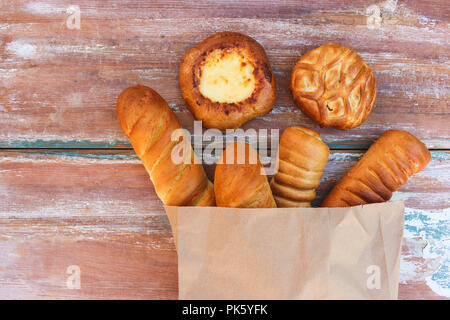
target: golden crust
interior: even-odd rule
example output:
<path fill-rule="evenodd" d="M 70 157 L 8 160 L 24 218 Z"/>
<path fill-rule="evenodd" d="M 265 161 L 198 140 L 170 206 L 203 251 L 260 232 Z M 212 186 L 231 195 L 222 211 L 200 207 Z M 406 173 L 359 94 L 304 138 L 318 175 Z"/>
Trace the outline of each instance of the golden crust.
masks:
<path fill-rule="evenodd" d="M 222 129 L 237 128 L 251 119 L 265 114 L 271 110 L 275 102 L 276 94 L 276 85 L 273 73 L 264 50 L 257 41 L 245 35 L 231 32 L 221 32 L 211 36 L 186 52 L 180 67 L 179 82 L 183 96 L 195 118 L 202 121 L 206 127 Z M 225 78 L 221 75 L 221 71 L 227 71 Z"/>
<path fill-rule="evenodd" d="M 360 56 L 355 51 L 340 45 L 327 43 L 308 52 L 300 58 L 292 72 L 290 85 L 293 96 L 299 108 L 309 117 L 319 123 L 321 127 L 331 126 L 343 130 L 356 127 L 365 121 L 372 110 L 376 97 L 376 81 L 373 73 Z"/>
<path fill-rule="evenodd" d="M 369 149 L 359 161 L 339 182 L 331 191 L 321 205 L 323 207 L 343 207 L 388 201 L 392 197 L 392 193 L 405 183 L 410 176 L 423 170 L 430 161 L 430 153 L 424 144 L 411 134 L 405 131 L 397 130 L 389 130 L 382 135 Z"/>
<path fill-rule="evenodd" d="M 275 208 L 276 204 L 274 199 L 266 176 L 258 154 L 248 143 L 238 142 L 228 145 L 223 152 L 216 167 L 214 183 L 214 190 L 217 206 L 222 207 L 255 208 Z"/>
<path fill-rule="evenodd" d="M 321 177 L 329 156 L 329 148 L 321 139 L 319 134 L 310 129 L 301 127 L 289 127 L 283 133 L 280 140 L 278 158 L 279 164 L 278 171 L 272 179 L 270 184 L 276 202 L 278 207 L 309 207 L 311 201 L 315 198 L 316 194 L 315 190 L 319 185 Z"/>

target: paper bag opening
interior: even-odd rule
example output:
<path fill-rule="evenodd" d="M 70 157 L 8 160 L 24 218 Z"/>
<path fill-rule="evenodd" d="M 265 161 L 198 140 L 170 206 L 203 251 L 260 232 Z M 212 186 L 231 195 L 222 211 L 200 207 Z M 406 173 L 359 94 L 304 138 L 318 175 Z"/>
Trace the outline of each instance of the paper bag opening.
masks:
<path fill-rule="evenodd" d="M 179 299 L 397 299 L 404 218 L 404 202 L 398 201 L 343 208 L 299 208 L 247 209 L 208 207 L 165 207 L 172 227 L 178 254 Z"/>

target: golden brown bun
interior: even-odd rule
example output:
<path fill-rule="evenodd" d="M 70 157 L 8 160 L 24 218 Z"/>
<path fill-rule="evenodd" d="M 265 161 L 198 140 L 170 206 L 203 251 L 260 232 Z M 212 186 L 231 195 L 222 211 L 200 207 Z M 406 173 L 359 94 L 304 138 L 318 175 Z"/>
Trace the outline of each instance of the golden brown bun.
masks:
<path fill-rule="evenodd" d="M 221 32 L 211 36 L 186 52 L 180 68 L 179 83 L 183 96 L 195 118 L 202 121 L 205 126 L 211 128 L 217 128 L 223 130 L 227 128 L 237 128 L 249 120 L 265 114 L 271 110 L 275 102 L 276 94 L 276 85 L 272 70 L 264 50 L 258 42 L 248 36 L 231 32 Z"/>
<path fill-rule="evenodd" d="M 191 153 L 190 162 L 177 164 L 173 161 L 171 156 L 173 148 L 181 142 L 182 138 L 176 141 L 171 141 L 171 136 L 173 131 L 181 128 L 179 121 L 164 99 L 157 92 L 147 87 L 139 85 L 125 89 L 120 95 L 117 102 L 117 113 L 122 129 L 131 143 L 136 153 L 141 159 L 154 185 L 157 195 L 165 205 L 184 206 L 215 206 L 213 187 L 207 178 L 201 164 L 193 163 L 196 157 L 190 145 Z"/>
<path fill-rule="evenodd" d="M 215 174 L 214 189 L 217 206 L 222 207 L 255 208 L 275 208 L 276 206 L 270 187 L 258 154 L 248 143 L 238 142 L 228 145 L 223 152 L 216 167 Z"/>
<path fill-rule="evenodd" d="M 310 51 L 301 57 L 292 71 L 291 80 L 291 90 L 298 107 L 309 117 L 319 123 L 321 127 L 331 126 L 340 129 L 347 129 L 356 127 L 365 121 L 374 106 L 376 95 L 376 83 L 374 75 L 368 66 L 355 51 L 337 44 L 325 44 Z"/>
<path fill-rule="evenodd" d="M 327 197 L 322 203 L 321 207 L 345 207 L 371 203 L 384 202 L 388 200 L 392 197 L 392 192 L 396 191 L 401 185 L 405 184 L 410 176 L 423 170 L 430 161 L 430 153 L 424 144 L 411 134 L 407 132 L 399 130 L 389 130 L 382 135 L 369 149 L 359 161 L 339 182 L 331 191 Z"/>
<path fill-rule="evenodd" d="M 315 198 L 316 194 L 315 190 L 319 185 L 321 177 L 329 156 L 329 147 L 321 140 L 320 135 L 313 130 L 301 127 L 289 127 L 282 134 L 279 145 L 278 162 L 279 167 L 277 172 L 272 179 L 270 185 L 276 202 L 278 207 L 310 207 L 310 202 Z"/>

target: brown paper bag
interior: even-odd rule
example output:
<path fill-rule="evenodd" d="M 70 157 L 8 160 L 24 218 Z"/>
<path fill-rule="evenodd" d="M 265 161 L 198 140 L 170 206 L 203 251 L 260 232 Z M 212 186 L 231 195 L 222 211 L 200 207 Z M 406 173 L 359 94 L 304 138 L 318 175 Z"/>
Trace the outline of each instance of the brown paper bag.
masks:
<path fill-rule="evenodd" d="M 401 248 L 404 219 L 404 202 L 389 202 L 345 208 L 288 208 L 266 209 L 244 209 L 209 207 L 165 207 L 171 224 L 177 246 L 178 255 L 179 299 L 397 299 Z"/>

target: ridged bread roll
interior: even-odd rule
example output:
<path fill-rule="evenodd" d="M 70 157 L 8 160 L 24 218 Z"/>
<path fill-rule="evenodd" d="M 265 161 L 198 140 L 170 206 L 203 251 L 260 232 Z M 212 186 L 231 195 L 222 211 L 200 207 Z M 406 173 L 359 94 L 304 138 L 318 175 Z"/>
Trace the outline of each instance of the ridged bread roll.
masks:
<path fill-rule="evenodd" d="M 278 207 L 311 207 L 310 202 L 315 198 L 316 194 L 315 190 L 319 185 L 321 177 L 329 156 L 329 148 L 321 139 L 319 134 L 310 129 L 295 126 L 287 128 L 282 134 L 279 145 L 278 160 L 278 171 L 273 177 L 270 184 L 274 197 Z"/>
<path fill-rule="evenodd" d="M 194 162 L 196 157 L 190 145 L 190 161 L 182 161 L 178 164 L 172 160 L 172 151 L 179 143 L 191 143 L 186 141 L 182 142 L 182 137 L 175 141 L 171 139 L 172 133 L 176 130 L 181 128 L 179 121 L 164 99 L 156 91 L 144 86 L 138 85 L 125 89 L 119 96 L 117 103 L 117 115 L 124 133 L 130 141 L 136 153 L 142 161 L 154 185 L 157 195 L 165 205 L 182 206 L 215 206 L 213 186 L 206 176 L 201 164 Z"/>
<path fill-rule="evenodd" d="M 424 144 L 411 134 L 405 131 L 397 130 L 389 130 L 382 135 L 369 149 L 358 162 L 339 182 L 331 191 L 327 197 L 322 203 L 321 207 L 345 207 L 371 203 L 386 202 L 392 197 L 392 193 L 398 189 L 401 185 L 405 184 L 410 176 L 423 170 L 430 161 L 430 153 Z"/>
<path fill-rule="evenodd" d="M 373 72 L 360 56 L 354 51 L 338 44 L 327 43 L 306 53 L 300 59 L 292 71 L 290 87 L 298 107 L 309 117 L 319 123 L 321 127 L 332 126 L 343 130 L 356 127 L 364 122 L 372 110 L 376 97 L 376 82 Z"/>
<path fill-rule="evenodd" d="M 238 142 L 228 145 L 223 152 L 216 167 L 214 183 L 214 189 L 217 206 L 222 207 L 251 208 L 275 208 L 276 206 L 264 169 L 260 161 L 258 153 L 249 144 L 242 142 Z"/>

